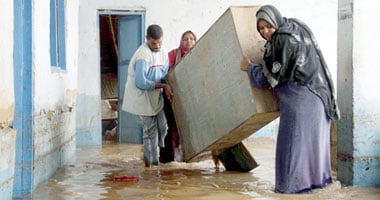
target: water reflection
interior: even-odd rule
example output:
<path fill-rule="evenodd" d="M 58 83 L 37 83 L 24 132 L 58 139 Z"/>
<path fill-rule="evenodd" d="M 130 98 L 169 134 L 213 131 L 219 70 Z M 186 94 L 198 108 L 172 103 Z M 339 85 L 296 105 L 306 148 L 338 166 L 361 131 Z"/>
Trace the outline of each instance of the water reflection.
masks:
<path fill-rule="evenodd" d="M 169 200 L 178 199 L 184 200 L 189 199 L 205 199 L 209 200 L 224 199 L 258 199 L 262 200 L 289 199 L 380 199 L 380 188 L 364 188 L 342 187 L 337 180 L 328 187 L 322 190 L 314 190 L 311 194 L 293 195 L 287 195 L 274 193 L 274 145 L 272 140 L 256 139 L 251 141 L 244 141 L 247 147 L 258 162 L 260 166 L 248 173 L 228 172 L 223 169 L 215 170 L 212 159 L 194 163 L 182 163 L 174 162 L 147 169 L 145 169 L 142 159 L 142 146 L 129 144 L 106 144 L 100 147 L 77 148 L 76 157 L 73 162 L 62 168 L 47 182 L 40 185 L 33 194 L 33 199 L 66 200 L 77 199 L 98 199 L 113 200 L 136 199 L 152 200 L 161 199 Z M 114 181 L 115 176 L 138 176 L 138 181 Z"/>

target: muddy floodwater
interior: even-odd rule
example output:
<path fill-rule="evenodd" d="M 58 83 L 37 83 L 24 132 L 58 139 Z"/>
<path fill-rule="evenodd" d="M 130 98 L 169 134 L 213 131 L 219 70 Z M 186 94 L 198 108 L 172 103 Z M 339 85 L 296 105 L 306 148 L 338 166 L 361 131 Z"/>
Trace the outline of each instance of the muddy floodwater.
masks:
<path fill-rule="evenodd" d="M 222 165 L 217 171 L 211 158 L 202 161 L 190 163 L 173 162 L 156 167 L 145 169 L 142 159 L 142 145 L 130 144 L 105 144 L 101 147 L 93 147 L 77 148 L 76 156 L 71 163 L 58 170 L 54 176 L 45 183 L 40 184 L 31 197 L 35 200 L 75 200 L 88 199 L 95 200 L 99 199 L 112 200 L 138 199 L 145 200 L 185 200 L 189 199 L 210 200 L 219 200 L 223 199 L 234 200 L 242 200 L 257 199 L 264 200 L 323 199 L 349 199 L 354 200 L 358 199 L 375 200 L 380 200 L 380 188 L 370 187 L 350 187 L 344 186 L 337 180 L 324 189 L 318 189 L 307 194 L 289 195 L 274 193 L 274 155 L 275 145 L 273 140 L 264 138 L 254 139 L 249 138 L 244 143 L 260 166 L 247 173 L 225 171 Z M 124 177 L 125 179 L 115 181 L 115 177 Z"/>

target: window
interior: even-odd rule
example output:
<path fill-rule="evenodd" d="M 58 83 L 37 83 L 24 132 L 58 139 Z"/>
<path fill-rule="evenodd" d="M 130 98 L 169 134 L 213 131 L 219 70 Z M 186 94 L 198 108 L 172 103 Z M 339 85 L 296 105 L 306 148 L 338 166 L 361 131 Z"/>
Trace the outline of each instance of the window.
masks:
<path fill-rule="evenodd" d="M 65 18 L 64 1 L 66 0 L 50 0 L 50 52 L 51 66 L 60 68 L 61 69 L 65 70 L 66 68 L 66 64 L 65 59 L 66 61 L 65 48 Z"/>

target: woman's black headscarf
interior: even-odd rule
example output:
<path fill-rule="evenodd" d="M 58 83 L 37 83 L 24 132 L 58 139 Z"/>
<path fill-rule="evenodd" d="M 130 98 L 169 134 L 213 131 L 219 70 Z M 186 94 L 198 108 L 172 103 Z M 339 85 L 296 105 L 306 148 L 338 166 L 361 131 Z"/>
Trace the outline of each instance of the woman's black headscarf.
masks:
<path fill-rule="evenodd" d="M 327 114 L 331 119 L 336 120 L 340 118 L 335 96 L 333 82 L 329 70 L 315 38 L 311 30 L 301 21 L 293 18 L 289 19 L 282 16 L 280 12 L 273 6 L 269 5 L 264 5 L 256 12 L 256 23 L 263 20 L 272 25 L 276 30 L 272 37 L 265 45 L 266 51 L 264 57 L 264 68 L 270 75 L 266 77 L 273 87 L 287 81 L 293 81 L 306 86 L 315 94 L 321 98 Z"/>

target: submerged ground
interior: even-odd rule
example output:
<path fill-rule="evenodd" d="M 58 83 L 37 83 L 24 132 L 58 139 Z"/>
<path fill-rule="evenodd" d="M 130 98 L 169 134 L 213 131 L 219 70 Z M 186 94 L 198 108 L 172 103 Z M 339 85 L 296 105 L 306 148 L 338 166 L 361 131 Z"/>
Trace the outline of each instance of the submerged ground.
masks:
<path fill-rule="evenodd" d="M 248 138 L 244 143 L 260 166 L 247 173 L 231 172 L 225 171 L 222 166 L 219 170 L 215 169 L 214 164 L 211 158 L 200 162 L 190 163 L 173 162 L 145 170 L 142 158 L 142 146 L 134 144 L 117 144 L 113 143 L 105 144 L 101 147 L 94 147 L 78 148 L 73 162 L 58 170 L 56 174 L 48 181 L 40 185 L 33 193 L 33 200 L 62 200 L 101 199 L 117 200 L 132 199 L 152 200 L 161 199 L 170 200 L 179 199 L 183 200 L 194 199 L 221 200 L 219 199 L 238 200 L 253 199 L 268 200 L 283 199 L 287 200 L 300 199 L 349 199 L 354 200 L 358 199 L 376 200 L 380 199 L 380 188 L 360 188 L 343 186 L 336 180 L 327 188 L 320 190 L 315 190 L 309 194 L 295 195 L 287 195 L 274 193 L 274 156 L 275 144 L 272 139 L 262 138 Z M 137 180 L 114 181 L 115 176 L 135 177 Z"/>

